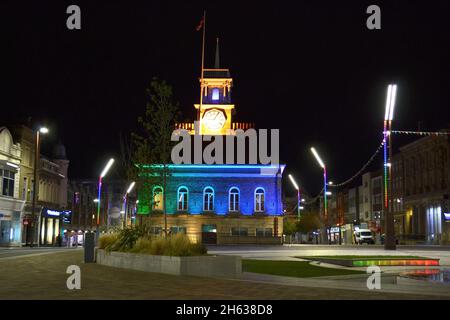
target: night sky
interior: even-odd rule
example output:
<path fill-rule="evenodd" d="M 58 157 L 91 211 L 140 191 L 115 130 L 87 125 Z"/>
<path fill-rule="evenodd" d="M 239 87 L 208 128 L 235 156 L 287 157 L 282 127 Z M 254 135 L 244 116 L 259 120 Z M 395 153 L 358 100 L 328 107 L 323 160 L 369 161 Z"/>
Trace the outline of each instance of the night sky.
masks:
<path fill-rule="evenodd" d="M 213 65 L 215 38 L 220 37 L 221 66 L 230 68 L 234 80 L 233 97 L 237 112 L 234 121 L 255 122 L 259 128 L 277 128 L 281 130 L 281 158 L 287 165 L 286 173 L 293 173 L 304 187 L 314 195 L 321 190 L 321 171 L 310 153 L 309 147 L 315 145 L 328 167 L 330 179 L 338 183 L 356 172 L 380 144 L 386 87 L 391 81 L 399 84 L 394 129 L 415 130 L 420 126 L 422 130 L 436 130 L 448 127 L 450 116 L 450 25 L 448 21 L 449 1 L 328 1 L 272 1 L 268 3 L 253 1 L 209 1 L 202 3 L 159 1 L 73 1 L 2 1 L 0 5 L 2 37 L 2 62 L 4 66 L 1 102 L 3 114 L 2 124 L 14 123 L 31 116 L 33 121 L 47 124 L 52 132 L 43 141 L 43 151 L 50 154 L 51 147 L 60 140 L 65 144 L 70 162 L 69 178 L 95 178 L 110 156 L 119 157 L 119 132 L 128 133 L 136 127 L 136 118 L 144 112 L 146 100 L 145 89 L 154 75 L 172 84 L 185 119 L 195 118 L 193 103 L 198 102 L 201 55 L 201 32 L 195 31 L 205 8 L 207 12 L 206 68 Z M 66 9 L 69 4 L 78 4 L 82 11 L 82 31 L 71 31 L 66 28 Z M 381 8 L 381 30 L 367 30 L 366 25 L 366 7 L 377 3 Z M 397 137 L 394 142 L 398 146 L 406 141 Z M 379 157 L 375 166 L 382 167 Z"/>

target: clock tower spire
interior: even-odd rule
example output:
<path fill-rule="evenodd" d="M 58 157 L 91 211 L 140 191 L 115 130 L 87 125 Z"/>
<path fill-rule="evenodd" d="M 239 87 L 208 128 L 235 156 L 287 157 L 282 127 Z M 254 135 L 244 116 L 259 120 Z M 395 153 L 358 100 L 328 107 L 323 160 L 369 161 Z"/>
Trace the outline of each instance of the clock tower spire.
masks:
<path fill-rule="evenodd" d="M 203 74 L 200 80 L 202 104 L 194 104 L 200 118 L 200 133 L 207 135 L 223 135 L 227 134 L 227 131 L 232 129 L 232 110 L 235 108 L 231 101 L 231 91 L 233 79 L 228 68 L 220 68 L 219 51 L 219 38 L 216 38 L 216 44 L 215 63 L 214 68 L 208 69 L 207 68 L 203 69 Z"/>

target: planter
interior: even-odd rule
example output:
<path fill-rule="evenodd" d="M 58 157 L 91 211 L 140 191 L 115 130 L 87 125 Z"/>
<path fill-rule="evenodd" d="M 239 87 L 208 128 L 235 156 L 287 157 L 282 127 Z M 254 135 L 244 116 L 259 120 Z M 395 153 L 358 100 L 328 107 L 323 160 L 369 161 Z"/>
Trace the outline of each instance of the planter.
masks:
<path fill-rule="evenodd" d="M 97 263 L 108 266 L 150 272 L 171 274 L 174 275 L 182 275 L 208 277 L 223 278 L 240 278 L 242 273 L 242 262 L 241 257 L 235 256 L 191 256 L 187 257 L 165 256 L 150 255 L 119 252 L 107 252 L 98 248 L 96 251 Z"/>

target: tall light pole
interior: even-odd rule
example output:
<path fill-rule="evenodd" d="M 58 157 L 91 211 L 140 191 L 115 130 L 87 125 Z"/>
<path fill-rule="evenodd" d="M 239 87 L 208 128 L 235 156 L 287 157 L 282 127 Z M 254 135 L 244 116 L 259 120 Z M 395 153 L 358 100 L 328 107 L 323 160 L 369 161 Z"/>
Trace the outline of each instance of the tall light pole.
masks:
<path fill-rule="evenodd" d="M 291 174 L 288 175 L 288 176 L 294 187 L 297 191 L 297 219 L 299 222 L 300 218 L 300 210 L 301 202 L 300 189 L 296 182 Z"/>
<path fill-rule="evenodd" d="M 384 207 L 385 215 L 384 213 L 385 225 L 385 237 L 384 250 L 395 250 L 396 246 L 394 225 L 393 212 L 393 205 L 391 197 L 392 193 L 392 157 L 391 130 L 397 91 L 397 84 L 389 84 L 387 91 L 387 96 L 385 109 L 384 126 L 383 136 L 384 136 L 383 142 L 384 152 Z M 389 153 L 389 159 L 388 156 L 388 151 Z"/>
<path fill-rule="evenodd" d="M 324 192 L 323 190 L 324 198 L 324 220 L 325 228 L 322 233 L 322 240 L 324 241 L 328 241 L 328 221 L 327 200 L 327 175 L 326 166 L 318 154 L 314 147 L 311 147 L 311 151 L 319 164 L 323 170 L 324 184 Z"/>
<path fill-rule="evenodd" d="M 33 247 L 34 238 L 36 232 L 34 231 L 36 223 L 36 218 L 35 211 L 37 194 L 38 166 L 39 162 L 40 150 L 40 134 L 46 134 L 50 131 L 45 127 L 40 127 L 36 132 L 35 150 L 34 165 L 33 191 L 32 204 L 32 218 L 31 227 L 27 233 L 27 238 L 29 239 L 30 247 Z M 39 245 L 39 239 L 37 239 L 38 247 Z"/>
<path fill-rule="evenodd" d="M 98 187 L 98 191 L 97 214 L 97 221 L 96 226 L 97 224 L 96 233 L 96 241 L 97 243 L 100 233 L 99 229 L 100 225 L 100 214 L 101 198 L 101 194 L 102 180 L 105 176 L 111 167 L 114 162 L 114 158 L 111 158 L 106 165 L 99 177 Z"/>
<path fill-rule="evenodd" d="M 135 184 L 134 180 L 129 186 L 125 194 L 123 199 L 124 201 L 124 228 L 126 228 L 127 224 L 127 202 L 128 194 L 131 192 L 135 185 Z"/>

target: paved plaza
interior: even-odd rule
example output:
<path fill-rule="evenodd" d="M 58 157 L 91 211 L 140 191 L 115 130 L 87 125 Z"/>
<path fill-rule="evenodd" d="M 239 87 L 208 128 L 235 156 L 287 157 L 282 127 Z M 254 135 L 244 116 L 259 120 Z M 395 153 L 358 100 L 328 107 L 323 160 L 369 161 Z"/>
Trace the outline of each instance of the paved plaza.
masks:
<path fill-rule="evenodd" d="M 418 291 L 412 293 L 405 292 L 371 291 L 364 289 L 363 282 L 349 284 L 345 281 L 333 279 L 324 279 L 319 282 L 314 279 L 296 279 L 248 273 L 244 273 L 242 280 L 230 280 L 168 275 L 113 268 L 91 263 L 86 265 L 83 261 L 83 249 L 74 249 L 64 250 L 58 249 L 35 253 L 28 252 L 23 255 L 0 258 L 0 299 L 209 299 L 353 299 L 449 299 L 449 295 L 436 295 L 422 294 Z M 81 290 L 67 290 L 66 281 L 69 275 L 65 271 L 69 265 L 78 265 L 81 269 Z M 271 251 L 291 252 L 282 246 Z M 235 252 L 237 248 L 228 248 L 231 252 Z"/>

